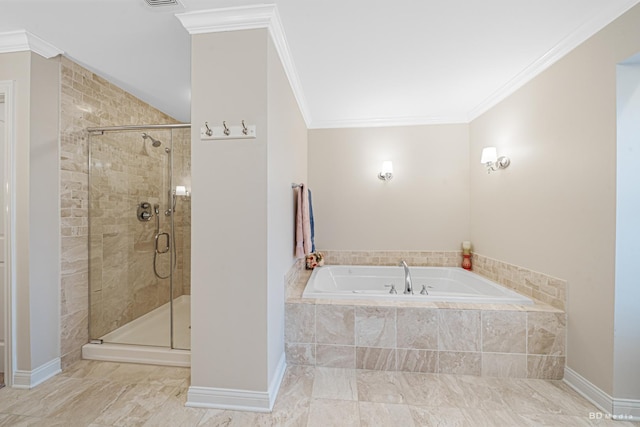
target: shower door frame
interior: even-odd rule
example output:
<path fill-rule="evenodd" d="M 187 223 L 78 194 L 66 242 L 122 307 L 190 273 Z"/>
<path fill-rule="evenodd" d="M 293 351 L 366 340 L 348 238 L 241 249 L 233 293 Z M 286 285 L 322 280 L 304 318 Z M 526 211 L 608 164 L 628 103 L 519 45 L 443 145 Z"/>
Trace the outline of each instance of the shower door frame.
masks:
<path fill-rule="evenodd" d="M 89 135 L 102 135 L 106 132 L 131 131 L 156 130 L 191 129 L 191 124 L 158 124 L 154 125 L 132 125 L 101 127 L 90 127 L 86 129 Z M 173 258 L 170 261 L 170 274 L 169 305 L 170 311 L 169 315 L 170 319 L 170 344 L 168 348 L 172 350 L 176 349 L 174 346 L 174 324 L 173 287 L 174 273 Z M 91 148 L 89 145 L 88 156 L 88 172 L 90 181 L 90 168 L 92 163 Z M 173 185 L 173 157 L 169 166 L 171 185 Z M 91 310 L 91 302 L 90 297 L 91 293 L 91 289 L 89 286 L 89 310 Z M 174 226 L 174 219 L 172 214 L 171 230 Z M 89 249 L 91 246 L 91 233 L 89 233 Z M 91 282 L 91 271 L 89 268 L 89 285 Z M 174 147 L 172 142 L 171 150 L 173 151 Z M 175 246 L 175 240 L 170 243 Z M 90 342 L 94 339 L 90 336 Z M 91 315 L 88 320 L 91 321 Z M 89 324 L 89 331 L 91 330 Z"/>

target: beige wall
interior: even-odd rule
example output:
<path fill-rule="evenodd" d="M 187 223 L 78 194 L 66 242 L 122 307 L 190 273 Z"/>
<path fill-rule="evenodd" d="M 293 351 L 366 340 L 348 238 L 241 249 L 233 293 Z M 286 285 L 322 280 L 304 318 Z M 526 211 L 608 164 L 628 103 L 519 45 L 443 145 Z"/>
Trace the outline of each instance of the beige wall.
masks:
<path fill-rule="evenodd" d="M 613 393 L 613 333 L 616 177 L 616 64 L 640 50 L 640 7 L 638 5 L 505 100 L 470 124 L 471 238 L 478 253 L 568 280 L 568 366 L 607 393 Z M 512 164 L 508 169 L 487 175 L 479 162 L 481 148 L 490 145 L 497 145 L 499 154 L 511 156 Z"/>
<path fill-rule="evenodd" d="M 269 384 L 273 380 L 272 376 L 283 353 L 284 343 L 284 309 L 285 293 L 283 277 L 295 261 L 293 248 L 294 236 L 295 191 L 291 187 L 291 183 L 307 182 L 307 129 L 273 43 L 269 39 L 268 50 L 267 89 L 268 93 L 268 111 L 267 182 L 268 248 L 267 252 L 268 278 L 268 360 Z"/>
<path fill-rule="evenodd" d="M 462 241 L 469 239 L 469 152 L 468 126 L 463 124 L 402 127 L 310 130 L 308 163 L 310 187 L 312 191 L 315 223 L 316 248 L 327 250 L 458 250 Z M 393 160 L 394 178 L 389 182 L 383 182 L 377 178 L 383 160 Z"/>
<path fill-rule="evenodd" d="M 13 80 L 15 101 L 15 130 L 16 144 L 14 154 L 15 199 L 14 238 L 16 249 L 15 255 L 16 279 L 15 299 L 16 363 L 13 369 L 31 371 L 47 363 L 52 362 L 60 355 L 59 340 L 59 313 L 58 308 L 59 268 L 58 205 L 57 172 L 58 150 L 58 114 L 59 58 L 47 60 L 30 52 L 0 54 L 0 80 Z"/>
<path fill-rule="evenodd" d="M 16 237 L 22 236 L 22 239 L 16 239 L 16 252 L 15 256 L 16 274 L 17 283 L 28 284 L 24 286 L 17 286 L 14 296 L 15 300 L 16 319 L 15 326 L 16 335 L 15 340 L 16 363 L 13 369 L 30 370 L 31 365 L 30 322 L 29 315 L 30 311 L 28 281 L 28 216 L 24 215 L 28 212 L 28 198 L 21 197 L 17 202 L 15 209 L 17 216 L 15 221 Z M 28 148 L 30 115 L 29 111 L 30 101 L 30 52 L 0 54 L 0 80 L 14 80 L 14 111 L 16 147 L 15 159 L 23 165 L 28 165 Z M 19 194 L 28 195 L 28 167 L 16 168 L 15 177 L 16 196 Z"/>
<path fill-rule="evenodd" d="M 31 368 L 41 366 L 60 356 L 59 326 L 60 276 L 60 265 L 59 172 L 60 58 L 46 59 L 36 54 L 31 54 L 31 88 L 29 158 L 29 254 L 30 264 L 29 268 L 31 328 Z"/>
<path fill-rule="evenodd" d="M 195 35 L 192 40 L 192 153 L 193 206 L 192 223 L 192 328 L 191 387 L 267 392 L 274 385 L 276 370 L 284 355 L 284 276 L 295 261 L 293 256 L 294 202 L 291 182 L 306 181 L 306 129 L 274 46 L 266 29 Z M 200 141 L 199 130 L 206 121 L 217 127 L 224 121 L 236 126 L 242 121 L 256 125 L 256 139 Z"/>
<path fill-rule="evenodd" d="M 192 325 L 192 386 L 253 390 L 267 390 L 267 161 L 267 89 L 266 80 L 267 58 L 267 30 L 192 35 L 192 178 L 193 182 L 192 213 L 192 319 L 197 319 Z M 200 141 L 199 130 L 207 120 L 210 125 L 239 124 L 241 120 L 257 126 L 257 139 Z"/>

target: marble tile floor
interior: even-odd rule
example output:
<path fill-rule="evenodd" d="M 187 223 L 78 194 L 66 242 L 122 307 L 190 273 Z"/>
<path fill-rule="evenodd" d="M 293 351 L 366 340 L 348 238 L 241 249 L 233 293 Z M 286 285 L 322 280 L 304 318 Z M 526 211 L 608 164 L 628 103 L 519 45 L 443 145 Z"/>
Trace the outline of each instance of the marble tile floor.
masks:
<path fill-rule="evenodd" d="M 600 412 L 562 382 L 524 379 L 488 378 L 466 376 L 291 366 L 287 369 L 273 412 L 269 414 L 184 407 L 189 380 L 189 369 L 91 361 L 80 361 L 64 372 L 31 390 L 0 389 L 0 426 L 44 426 L 48 427 L 103 426 L 314 426 L 391 426 L 395 427 L 428 426 L 593 426 L 636 427 L 640 424 L 603 419 L 591 421 L 589 414 Z"/>

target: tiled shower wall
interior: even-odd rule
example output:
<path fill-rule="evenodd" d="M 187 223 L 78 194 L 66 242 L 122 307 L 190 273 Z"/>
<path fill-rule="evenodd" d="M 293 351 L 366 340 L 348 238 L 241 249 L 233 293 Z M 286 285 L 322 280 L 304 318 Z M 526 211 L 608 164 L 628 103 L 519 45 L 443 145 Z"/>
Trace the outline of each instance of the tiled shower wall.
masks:
<path fill-rule="evenodd" d="M 173 254 L 171 248 L 167 253 L 155 255 L 156 219 L 161 232 L 171 234 L 171 217 L 164 213 L 172 207 L 173 200 L 169 195 L 171 167 L 178 182 L 184 183 L 190 173 L 190 129 L 151 129 L 145 131 L 161 142 L 159 147 L 152 146 L 151 141 L 144 141 L 139 131 L 107 132 L 90 136 L 91 162 L 89 174 L 90 230 L 90 338 L 99 338 L 170 301 L 170 282 L 155 275 L 153 265 L 161 277 L 169 276 Z M 185 266 L 183 246 L 185 236 L 190 236 L 190 226 L 184 209 L 190 205 L 189 199 L 180 196 L 176 201 L 174 221 L 176 255 L 176 266 L 173 272 L 173 297 L 184 294 Z M 136 207 L 143 202 L 159 206 L 159 215 L 151 217 L 151 221 L 139 221 L 136 216 Z M 163 236 L 158 242 L 161 247 L 167 242 Z"/>
<path fill-rule="evenodd" d="M 175 123 L 175 120 L 64 57 L 61 60 L 61 98 L 60 137 L 61 233 L 61 356 L 63 369 L 81 357 L 81 347 L 89 340 L 88 327 L 89 314 L 88 297 L 88 246 L 89 242 L 88 217 L 88 149 L 86 128 L 102 126 Z"/>
<path fill-rule="evenodd" d="M 186 197 L 177 197 L 174 215 L 175 239 L 175 243 L 177 250 L 177 266 L 174 275 L 174 297 L 191 294 L 190 278 L 191 254 L 191 202 L 190 195 Z M 173 145 L 173 183 L 174 187 L 178 185 L 185 186 L 189 191 L 191 188 L 191 131 L 188 129 L 177 129 L 172 131 Z"/>

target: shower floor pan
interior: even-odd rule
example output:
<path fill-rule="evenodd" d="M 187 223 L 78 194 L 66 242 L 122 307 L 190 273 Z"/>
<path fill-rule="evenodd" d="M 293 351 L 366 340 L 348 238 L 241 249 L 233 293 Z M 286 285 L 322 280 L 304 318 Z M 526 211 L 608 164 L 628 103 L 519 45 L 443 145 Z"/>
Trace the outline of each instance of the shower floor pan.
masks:
<path fill-rule="evenodd" d="M 101 337 L 103 344 L 85 344 L 82 349 L 82 355 L 83 359 L 160 365 L 190 367 L 190 300 L 190 295 L 182 295 L 174 300 L 174 349 L 170 349 L 170 304 L 168 303 Z"/>

